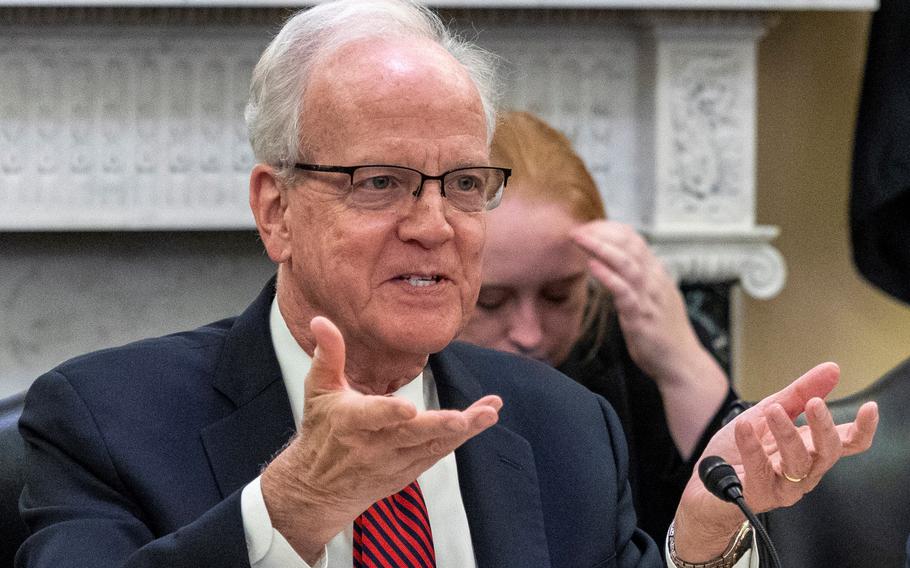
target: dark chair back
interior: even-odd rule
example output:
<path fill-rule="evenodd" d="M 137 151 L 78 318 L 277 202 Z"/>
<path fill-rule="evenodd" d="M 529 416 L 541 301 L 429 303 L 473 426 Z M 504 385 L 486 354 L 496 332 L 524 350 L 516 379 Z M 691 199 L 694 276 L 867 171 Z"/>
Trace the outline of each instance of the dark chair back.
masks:
<path fill-rule="evenodd" d="M 25 392 L 0 400 L 0 567 L 12 567 L 15 554 L 26 535 L 26 528 L 19 515 L 18 504 L 24 481 L 24 444 L 18 430 L 18 420 L 23 408 Z"/>
<path fill-rule="evenodd" d="M 880 411 L 880 423 L 872 448 L 863 454 L 842 459 L 823 479 L 817 488 L 792 507 L 774 511 L 766 515 L 769 532 L 780 554 L 782 565 L 787 568 L 826 568 L 831 566 L 892 568 L 905 568 L 905 546 L 910 529 L 910 358 L 869 387 L 849 397 L 834 401 L 829 404 L 837 422 L 850 421 L 863 401 L 876 400 Z"/>

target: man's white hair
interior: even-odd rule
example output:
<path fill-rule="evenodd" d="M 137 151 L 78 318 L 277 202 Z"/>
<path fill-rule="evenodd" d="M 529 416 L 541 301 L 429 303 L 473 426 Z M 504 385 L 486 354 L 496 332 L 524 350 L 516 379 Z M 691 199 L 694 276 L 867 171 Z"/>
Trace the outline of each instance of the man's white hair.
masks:
<path fill-rule="evenodd" d="M 316 60 L 356 40 L 381 37 L 427 39 L 440 45 L 466 68 L 480 95 L 486 118 L 489 142 L 495 127 L 495 101 L 497 92 L 495 77 L 495 56 L 450 32 L 434 12 L 409 0 L 340 0 L 321 4 L 299 12 L 290 18 L 264 51 L 253 72 L 249 99 L 245 113 L 248 134 L 256 159 L 260 162 L 282 167 L 283 173 L 288 175 L 286 168 L 299 160 L 306 149 L 300 147 L 307 134 L 301 131 L 300 116 L 309 76 Z"/>

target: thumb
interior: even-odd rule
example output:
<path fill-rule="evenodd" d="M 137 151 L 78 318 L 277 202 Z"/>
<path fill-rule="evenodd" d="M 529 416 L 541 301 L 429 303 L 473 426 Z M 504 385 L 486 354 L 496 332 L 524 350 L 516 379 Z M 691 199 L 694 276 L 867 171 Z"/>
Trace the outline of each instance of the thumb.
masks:
<path fill-rule="evenodd" d="M 335 324 L 325 317 L 317 316 L 310 321 L 310 328 L 316 343 L 311 368 L 307 378 L 305 388 L 307 395 L 315 391 L 333 391 L 347 389 L 347 382 L 344 375 L 345 359 L 345 344 L 342 334 Z"/>

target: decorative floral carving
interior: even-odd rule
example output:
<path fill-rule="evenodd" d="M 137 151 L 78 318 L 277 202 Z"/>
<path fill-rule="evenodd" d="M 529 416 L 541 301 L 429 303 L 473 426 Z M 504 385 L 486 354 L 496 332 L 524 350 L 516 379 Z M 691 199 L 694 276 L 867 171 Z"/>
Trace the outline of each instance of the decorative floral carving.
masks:
<path fill-rule="evenodd" d="M 0 229 L 80 229 L 251 227 L 246 196 L 246 177 L 253 162 L 243 123 L 242 105 L 252 66 L 262 42 L 258 30 L 230 31 L 219 37 L 192 37 L 169 42 L 151 32 L 144 35 L 129 27 L 112 31 L 100 41 L 87 35 L 51 29 L 16 36 L 14 41 L 1 43 L 0 64 L 4 79 L 0 92 Z"/>
<path fill-rule="evenodd" d="M 489 29 L 479 40 L 503 58 L 507 89 L 503 96 L 503 107 L 532 111 L 545 119 L 568 137 L 586 163 L 600 189 L 612 217 L 632 222 L 639 217 L 635 197 L 638 192 L 635 170 L 635 146 L 629 142 L 635 138 L 636 106 L 636 63 L 635 42 L 626 29 L 613 25 L 593 33 L 583 25 L 579 33 L 570 34 L 532 28 L 517 34 L 515 29 Z"/>
<path fill-rule="evenodd" d="M 755 110 L 751 104 L 755 78 L 748 72 L 747 62 L 751 52 L 721 45 L 693 47 L 682 45 L 669 47 L 673 51 L 667 59 L 666 71 L 669 75 L 670 99 L 663 103 L 669 105 L 669 135 L 672 140 L 666 184 L 662 189 L 668 208 L 663 215 L 696 222 L 733 224 L 751 221 L 754 183 L 750 167 L 754 145 L 752 125 Z"/>

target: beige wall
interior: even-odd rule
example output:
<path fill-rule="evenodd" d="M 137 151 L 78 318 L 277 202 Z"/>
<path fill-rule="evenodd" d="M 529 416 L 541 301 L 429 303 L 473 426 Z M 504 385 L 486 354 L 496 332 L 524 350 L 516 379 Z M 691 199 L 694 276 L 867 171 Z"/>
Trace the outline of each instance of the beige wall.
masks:
<path fill-rule="evenodd" d="M 789 273 L 785 289 L 773 301 L 744 300 L 741 312 L 743 331 L 739 361 L 739 383 L 745 397 L 754 399 L 773 391 L 816 363 L 830 359 L 840 364 L 843 378 L 834 394 L 845 395 L 860 389 L 910 355 L 910 308 L 888 297 L 859 278 L 851 262 L 848 226 L 848 198 L 853 129 L 865 57 L 869 16 L 857 13 L 785 13 L 760 44 L 759 69 L 758 223 L 780 226 L 782 235 L 774 242 L 785 257 Z"/>

